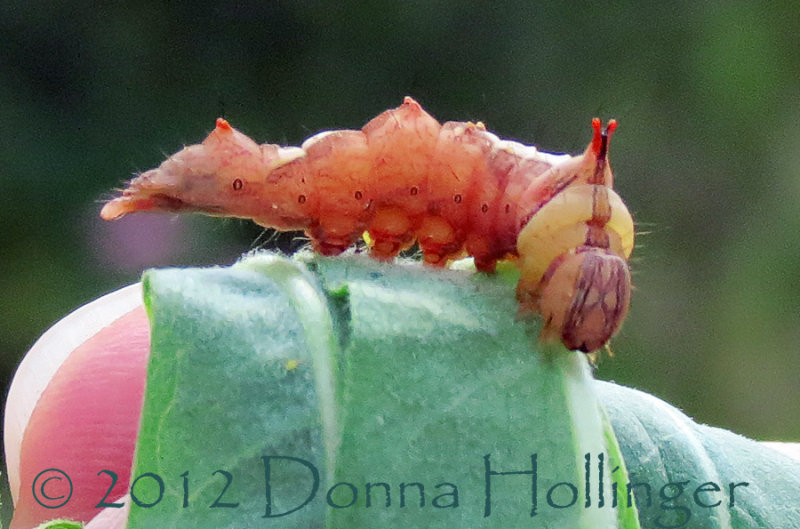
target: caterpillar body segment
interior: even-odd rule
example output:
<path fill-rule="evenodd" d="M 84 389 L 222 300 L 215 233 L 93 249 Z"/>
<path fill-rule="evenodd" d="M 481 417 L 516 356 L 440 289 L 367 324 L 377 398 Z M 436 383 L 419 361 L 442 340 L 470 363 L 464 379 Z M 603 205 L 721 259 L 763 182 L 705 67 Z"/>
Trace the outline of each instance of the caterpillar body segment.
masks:
<path fill-rule="evenodd" d="M 521 270 L 517 292 L 521 314 L 536 312 L 544 318 L 543 340 L 561 340 L 570 349 L 591 352 L 603 347 L 620 327 L 630 304 L 630 276 L 627 262 L 634 244 L 633 221 L 623 201 L 613 190 L 613 177 L 607 156 L 609 138 L 617 126 L 613 119 L 603 131 L 600 120 L 593 120 L 593 139 L 582 156 L 556 155 L 495 136 L 481 123 L 461 122 L 439 123 L 408 96 L 400 107 L 382 113 L 359 130 L 326 131 L 309 138 L 299 147 L 258 144 L 220 119 L 204 142 L 181 149 L 158 167 L 135 177 L 121 195 L 106 204 L 100 214 L 107 221 L 135 211 L 193 211 L 218 216 L 249 218 L 268 228 L 305 231 L 316 251 L 326 255 L 338 255 L 368 232 L 373 256 L 388 260 L 417 241 L 427 264 L 443 267 L 449 260 L 471 254 L 479 270 L 492 272 L 498 259 L 513 259 Z"/>

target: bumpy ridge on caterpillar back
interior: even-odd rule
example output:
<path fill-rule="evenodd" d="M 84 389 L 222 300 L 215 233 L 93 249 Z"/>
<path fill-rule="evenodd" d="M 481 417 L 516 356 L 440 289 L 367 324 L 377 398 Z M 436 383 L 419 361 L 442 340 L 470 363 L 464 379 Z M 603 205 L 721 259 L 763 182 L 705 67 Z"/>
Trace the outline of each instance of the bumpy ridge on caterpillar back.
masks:
<path fill-rule="evenodd" d="M 315 250 L 328 256 L 342 252 L 367 232 L 372 242 L 371 255 L 388 260 L 417 241 L 427 264 L 443 266 L 448 260 L 471 254 L 480 270 L 491 272 L 499 259 L 514 259 L 522 271 L 518 289 L 521 312 L 539 312 L 545 320 L 543 339 L 560 338 L 568 348 L 593 351 L 603 346 L 618 329 L 629 307 L 630 283 L 627 261 L 633 246 L 633 224 L 629 212 L 612 188 L 613 178 L 607 155 L 609 139 L 617 124 L 612 120 L 603 132 L 600 120 L 593 120 L 593 139 L 582 156 L 554 155 L 493 135 L 482 123 L 448 122 L 441 125 L 408 96 L 400 107 L 383 112 L 359 130 L 326 131 L 309 138 L 298 148 L 256 143 L 221 119 L 204 142 L 184 148 L 158 167 L 134 178 L 122 195 L 106 204 L 100 216 L 110 220 L 135 211 L 196 211 L 212 215 L 250 218 L 261 225 L 283 230 L 305 230 Z"/>

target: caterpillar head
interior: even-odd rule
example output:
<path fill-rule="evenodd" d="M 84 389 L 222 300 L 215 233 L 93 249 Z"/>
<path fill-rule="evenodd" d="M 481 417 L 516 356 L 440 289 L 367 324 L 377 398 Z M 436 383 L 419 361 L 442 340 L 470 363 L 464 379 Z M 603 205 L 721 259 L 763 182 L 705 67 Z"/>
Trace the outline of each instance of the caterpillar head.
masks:
<path fill-rule="evenodd" d="M 628 264 L 624 259 L 610 251 L 591 247 L 581 247 L 556 259 L 547 270 L 538 288 L 538 311 L 545 320 L 541 338 L 545 341 L 561 340 L 568 349 L 589 353 L 602 348 L 618 330 L 627 315 L 630 303 L 631 285 Z"/>
<path fill-rule="evenodd" d="M 534 215 L 518 237 L 517 245 L 521 275 L 517 290 L 521 312 L 538 312 L 545 322 L 541 338 L 546 341 L 560 339 L 569 349 L 590 352 L 602 348 L 618 330 L 627 314 L 630 301 L 631 283 L 627 260 L 633 248 L 633 221 L 626 207 L 616 193 L 602 186 L 582 185 L 566 189 Z M 602 228 L 590 225 L 592 208 L 597 202 L 597 194 L 608 196 L 610 219 Z"/>
<path fill-rule="evenodd" d="M 218 119 L 215 128 L 202 143 L 186 147 L 170 157 L 157 168 L 145 172 L 130 181 L 120 196 L 107 203 L 101 211 L 101 217 L 106 220 L 116 219 L 128 213 L 143 211 L 179 212 L 194 211 L 216 216 L 250 217 L 258 207 L 257 198 L 264 180 L 264 170 L 284 165 L 305 154 L 299 148 L 282 148 L 272 145 L 260 146 L 240 132 L 234 129 L 224 119 Z"/>
<path fill-rule="evenodd" d="M 601 131 L 599 120 L 594 120 L 595 137 L 583 155 L 553 168 L 556 175 L 571 183 L 541 203 L 534 204 L 517 238 L 517 250 L 521 275 L 517 290 L 521 313 L 538 312 L 545 321 L 541 336 L 544 341 L 561 340 L 567 348 L 589 353 L 602 348 L 619 329 L 627 314 L 631 295 L 631 280 L 627 261 L 634 246 L 634 230 L 632 217 L 621 198 L 611 189 L 612 174 L 606 157 L 609 135 L 617 125 L 612 121 L 607 131 Z M 535 182 L 527 194 L 530 198 L 542 194 Z"/>

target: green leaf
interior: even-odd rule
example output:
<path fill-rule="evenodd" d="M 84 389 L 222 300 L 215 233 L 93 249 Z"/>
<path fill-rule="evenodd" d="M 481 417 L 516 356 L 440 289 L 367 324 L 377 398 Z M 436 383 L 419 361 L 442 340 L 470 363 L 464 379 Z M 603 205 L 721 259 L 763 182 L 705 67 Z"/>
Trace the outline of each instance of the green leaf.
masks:
<path fill-rule="evenodd" d="M 645 393 L 603 382 L 595 382 L 595 388 L 607 410 L 628 469 L 630 482 L 649 484 L 649 500 L 646 486 L 634 486 L 633 490 L 643 527 L 740 528 L 800 528 L 800 463 L 756 442 L 722 429 L 697 424 L 673 407 Z M 620 501 L 625 493 L 622 483 Z"/>
<path fill-rule="evenodd" d="M 315 259 L 306 265 L 280 258 L 261 255 L 226 269 L 154 270 L 145 276 L 146 301 L 152 322 L 152 350 L 132 490 L 138 504 L 132 506 L 128 527 L 427 527 L 559 527 L 584 528 L 639 527 L 633 514 L 599 503 L 599 482 L 610 483 L 611 467 L 619 465 L 605 444 L 611 434 L 595 395 L 588 363 L 582 354 L 556 350 L 544 355 L 536 349 L 535 330 L 516 322 L 513 285 L 497 277 L 383 264 L 360 258 Z M 310 503 L 285 516 L 266 519 L 268 496 L 272 516 L 299 507 L 314 489 L 314 469 L 320 483 Z M 487 503 L 487 461 L 490 471 L 527 473 L 489 476 L 491 497 Z M 270 462 L 269 496 L 265 462 Z"/>
<path fill-rule="evenodd" d="M 368 259 L 312 259 L 308 264 L 262 255 L 226 269 L 161 270 L 146 274 L 146 299 L 152 322 L 152 355 L 134 473 L 134 498 L 128 527 L 241 527 L 271 524 L 276 527 L 570 527 L 605 528 L 672 527 L 713 528 L 799 527 L 800 464 L 754 442 L 725 431 L 696 424 L 669 405 L 640 392 L 592 380 L 585 356 L 559 350 L 538 352 L 533 329 L 516 322 L 513 283 L 508 278 L 384 265 Z M 490 516 L 486 517 L 486 457 L 495 472 L 536 471 L 535 501 L 530 474 L 491 476 Z"/>
<path fill-rule="evenodd" d="M 84 523 L 67 520 L 52 520 L 47 522 L 36 527 L 36 529 L 81 529 L 84 525 Z"/>

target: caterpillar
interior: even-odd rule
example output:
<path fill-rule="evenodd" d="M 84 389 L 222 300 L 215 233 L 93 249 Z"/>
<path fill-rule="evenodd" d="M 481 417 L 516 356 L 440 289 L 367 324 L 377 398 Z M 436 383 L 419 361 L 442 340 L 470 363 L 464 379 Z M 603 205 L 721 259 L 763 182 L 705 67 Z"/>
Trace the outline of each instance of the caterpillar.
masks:
<path fill-rule="evenodd" d="M 584 153 L 578 156 L 549 154 L 516 142 L 498 138 L 479 122 L 438 122 L 408 96 L 400 106 L 377 115 L 360 130 L 336 130 L 317 133 L 298 147 L 258 144 L 221 118 L 203 143 L 185 147 L 158 166 L 133 178 L 119 196 L 104 205 L 100 216 L 108 221 L 136 211 L 199 212 L 209 215 L 248 218 L 267 228 L 305 231 L 315 251 L 325 255 L 338 255 L 366 234 L 371 241 L 370 254 L 378 259 L 389 260 L 417 241 L 425 263 L 438 267 L 467 254 L 473 257 L 477 270 L 492 272 L 498 260 L 514 260 L 520 271 L 517 292 L 520 314 L 539 313 L 544 323 L 540 338 L 545 341 L 561 340 L 568 349 L 590 353 L 602 348 L 619 329 L 629 310 L 631 285 L 628 261 L 634 245 L 633 220 L 625 204 L 613 188 L 613 176 L 608 159 L 609 140 L 618 123 L 611 119 L 604 128 L 597 117 L 592 121 L 593 137 Z"/>

